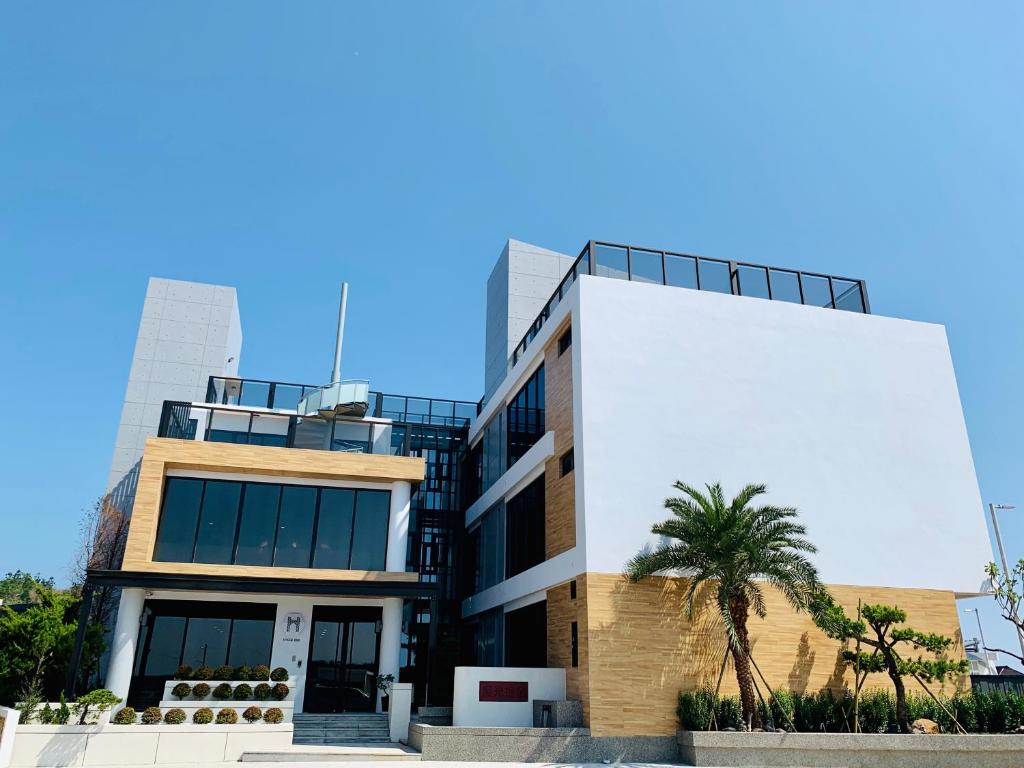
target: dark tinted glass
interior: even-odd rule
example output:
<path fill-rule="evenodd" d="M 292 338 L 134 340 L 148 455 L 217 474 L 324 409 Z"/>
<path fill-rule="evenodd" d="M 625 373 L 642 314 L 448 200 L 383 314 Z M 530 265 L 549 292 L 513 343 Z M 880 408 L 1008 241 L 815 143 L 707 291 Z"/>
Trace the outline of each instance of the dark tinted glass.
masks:
<path fill-rule="evenodd" d="M 333 425 L 331 421 L 315 418 L 297 418 L 295 422 L 294 435 L 292 447 L 296 448 L 318 450 L 324 450 L 328 448 Z"/>
<path fill-rule="evenodd" d="M 338 622 L 316 620 L 315 629 L 312 641 L 312 650 L 310 656 L 310 665 L 331 664 L 337 662 L 340 657 L 339 643 L 342 637 L 342 625 Z"/>
<path fill-rule="evenodd" d="M 237 564 L 265 566 L 272 565 L 274 540 L 277 523 L 278 504 L 281 488 L 277 485 L 250 484 L 246 484 L 243 501 L 235 560 Z"/>
<path fill-rule="evenodd" d="M 319 568 L 348 569 L 351 549 L 352 526 L 356 492 L 348 489 L 322 489 L 317 527 L 315 552 L 313 566 Z"/>
<path fill-rule="evenodd" d="M 393 425 L 391 434 L 390 455 L 404 455 L 407 427 Z"/>
<path fill-rule="evenodd" d="M 207 481 L 204 495 L 195 551 L 194 562 L 215 563 L 231 563 L 232 553 L 237 520 L 241 487 L 241 483 L 226 481 Z"/>
<path fill-rule="evenodd" d="M 737 267 L 740 295 L 762 298 L 769 299 L 767 270 L 761 267 L 739 266 Z"/>
<path fill-rule="evenodd" d="M 270 665 L 274 625 L 274 620 L 235 619 L 233 624 L 227 663 L 232 666 L 245 666 Z"/>
<path fill-rule="evenodd" d="M 662 254 L 658 252 L 630 249 L 630 277 L 633 281 L 663 284 L 664 280 L 662 265 Z"/>
<path fill-rule="evenodd" d="M 801 303 L 799 280 L 797 273 L 780 270 L 770 270 L 770 276 L 772 296 L 773 300 L 778 300 L 796 303 Z"/>
<path fill-rule="evenodd" d="M 308 567 L 309 563 L 317 492 L 316 487 L 284 486 L 282 492 L 274 566 Z"/>
<path fill-rule="evenodd" d="M 191 617 L 188 622 L 182 662 L 194 668 L 205 664 L 215 668 L 226 663 L 229 634 L 231 620 L 226 618 L 201 618 Z"/>
<path fill-rule="evenodd" d="M 545 500 L 544 476 L 543 475 L 509 501 L 506 510 L 507 523 L 506 546 L 507 577 L 511 577 L 543 561 L 545 549 L 545 526 L 544 522 Z"/>
<path fill-rule="evenodd" d="M 835 296 L 835 306 L 837 309 L 862 313 L 865 311 L 859 284 L 855 282 L 843 280 L 833 279 L 833 289 Z"/>
<path fill-rule="evenodd" d="M 167 478 L 165 485 L 165 492 L 154 559 L 165 562 L 188 562 L 192 561 L 203 484 L 201 480 L 178 478 Z"/>
<path fill-rule="evenodd" d="M 359 491 L 357 495 L 355 521 L 352 545 L 351 568 L 357 570 L 384 570 L 390 498 L 390 493 L 385 491 Z"/>
<path fill-rule="evenodd" d="M 731 282 L 729 272 L 729 267 L 727 263 L 701 259 L 699 262 L 700 290 L 719 292 L 727 294 L 731 293 Z"/>
<path fill-rule="evenodd" d="M 628 276 L 628 269 L 627 250 L 623 248 L 597 245 L 595 249 L 595 269 L 594 274 L 601 276 L 627 280 Z"/>
<path fill-rule="evenodd" d="M 149 644 L 148 655 L 144 656 L 145 668 L 141 673 L 148 676 L 173 674 L 181 663 L 180 658 L 183 638 L 185 630 L 186 621 L 184 617 L 162 616 L 155 616 L 152 620 L 152 629 L 149 635 Z"/>
<path fill-rule="evenodd" d="M 239 401 L 239 405 L 257 407 L 268 407 L 270 398 L 270 384 L 266 383 L 246 380 L 242 382 L 242 388 Z"/>
<path fill-rule="evenodd" d="M 801 277 L 805 304 L 820 307 L 833 307 L 828 278 L 803 274 Z"/>
<path fill-rule="evenodd" d="M 695 258 L 665 254 L 665 269 L 666 285 L 697 289 L 697 279 L 696 262 Z"/>

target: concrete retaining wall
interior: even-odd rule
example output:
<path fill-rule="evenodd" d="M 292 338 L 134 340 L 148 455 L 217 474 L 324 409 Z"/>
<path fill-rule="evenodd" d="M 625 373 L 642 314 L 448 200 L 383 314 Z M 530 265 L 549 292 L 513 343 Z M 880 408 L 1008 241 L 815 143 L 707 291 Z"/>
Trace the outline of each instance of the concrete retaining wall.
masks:
<path fill-rule="evenodd" d="M 1024 735 L 913 735 L 703 732 L 681 731 L 678 735 L 679 756 L 684 763 L 695 766 L 749 767 L 756 766 L 805 766 L 809 768 L 881 768 L 891 766 L 902 768 L 1006 768 L 1024 765 Z"/>

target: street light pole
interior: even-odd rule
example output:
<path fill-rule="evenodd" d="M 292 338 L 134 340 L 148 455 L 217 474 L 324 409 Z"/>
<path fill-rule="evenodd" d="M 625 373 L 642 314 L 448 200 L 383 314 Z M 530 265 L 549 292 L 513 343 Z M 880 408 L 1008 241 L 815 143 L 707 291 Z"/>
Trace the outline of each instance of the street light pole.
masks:
<path fill-rule="evenodd" d="M 1001 534 L 996 513 L 996 509 L 1003 510 L 1008 510 L 1016 508 L 1012 505 L 989 503 L 989 509 L 1001 562 L 1005 580 L 1010 580 L 1010 571 L 1008 567 L 1005 551 L 1002 541 Z M 1012 616 L 1019 622 L 1019 615 L 1017 609 L 1017 602 L 1012 592 L 1010 599 Z M 1020 645 L 1022 657 L 1024 657 L 1024 633 L 1016 626 L 1018 639 Z"/>

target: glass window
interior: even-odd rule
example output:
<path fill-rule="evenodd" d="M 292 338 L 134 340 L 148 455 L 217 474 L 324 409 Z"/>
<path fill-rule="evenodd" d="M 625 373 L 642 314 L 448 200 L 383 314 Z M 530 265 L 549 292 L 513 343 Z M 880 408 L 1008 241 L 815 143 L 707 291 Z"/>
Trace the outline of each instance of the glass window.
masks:
<path fill-rule="evenodd" d="M 835 297 L 835 308 L 842 310 L 863 313 L 865 310 L 859 283 L 837 279 L 833 279 L 832 283 L 833 290 Z"/>
<path fill-rule="evenodd" d="M 384 418 L 389 418 L 401 421 L 405 421 L 405 398 L 396 396 L 386 395 L 382 397 L 382 409 L 381 416 Z"/>
<path fill-rule="evenodd" d="M 274 389 L 273 400 L 271 407 L 276 409 L 291 410 L 296 410 L 299 402 L 302 396 L 302 387 L 294 385 L 276 384 Z"/>
<path fill-rule="evenodd" d="M 392 425 L 391 432 L 390 455 L 405 455 L 405 441 L 408 428 L 404 426 Z"/>
<path fill-rule="evenodd" d="M 574 470 L 574 454 L 573 449 L 569 449 L 566 453 L 561 456 L 560 465 L 561 476 L 564 476 Z"/>
<path fill-rule="evenodd" d="M 304 449 L 324 450 L 328 449 L 333 422 L 318 418 L 297 418 L 292 447 Z"/>
<path fill-rule="evenodd" d="M 805 304 L 813 306 L 832 308 L 832 299 L 829 285 L 829 281 L 827 277 L 802 274 L 801 279 Z"/>
<path fill-rule="evenodd" d="M 699 267 L 700 289 L 728 294 L 732 293 L 728 263 L 704 259 L 699 259 Z"/>
<path fill-rule="evenodd" d="M 507 568 L 507 576 L 511 577 L 543 562 L 545 555 L 545 491 L 544 476 L 542 475 L 509 501 L 506 508 L 507 528 L 505 547 Z"/>
<path fill-rule="evenodd" d="M 509 468 L 531 448 L 543 435 L 545 427 L 544 408 L 545 386 L 544 367 L 542 364 L 516 394 L 507 408 L 507 434 L 508 438 L 507 453 L 508 462 L 505 468 Z"/>
<path fill-rule="evenodd" d="M 249 443 L 255 445 L 286 447 L 290 421 L 289 417 L 258 414 L 252 414 L 251 431 Z"/>
<path fill-rule="evenodd" d="M 234 562 L 242 565 L 270 566 L 273 562 L 273 551 L 281 486 L 273 484 L 247 483 L 243 498 L 237 545 Z"/>
<path fill-rule="evenodd" d="M 411 398 L 406 398 L 407 410 L 406 418 L 409 422 L 422 423 L 426 423 L 429 421 L 430 407 L 430 401 L 425 399 Z"/>
<path fill-rule="evenodd" d="M 762 298 L 767 299 L 769 296 L 767 270 L 762 267 L 757 267 L 741 265 L 737 267 L 739 291 L 741 295 L 745 296 Z"/>
<path fill-rule="evenodd" d="M 341 635 L 341 622 L 326 621 L 318 619 L 315 623 L 315 630 L 312 640 L 312 649 L 310 660 L 310 665 L 332 665 L 336 663 L 339 657 L 339 643 Z"/>
<path fill-rule="evenodd" d="M 203 487 L 203 481 L 183 478 L 167 478 L 165 482 L 164 500 L 162 507 L 154 559 L 163 562 L 192 562 Z"/>
<path fill-rule="evenodd" d="M 770 271 L 772 299 L 796 303 L 801 303 L 799 280 L 797 273 L 781 270 L 773 270 Z"/>
<path fill-rule="evenodd" d="M 570 326 L 560 337 L 558 343 L 558 353 L 560 357 L 571 345 L 572 341 L 572 330 Z"/>
<path fill-rule="evenodd" d="M 226 663 L 228 643 L 231 620 L 226 618 L 205 618 L 189 617 L 181 664 L 189 665 L 195 668 L 205 664 L 215 668 Z"/>
<path fill-rule="evenodd" d="M 239 405 L 253 407 L 268 407 L 270 399 L 270 383 L 248 380 L 243 380 L 239 401 Z"/>
<path fill-rule="evenodd" d="M 440 425 L 448 425 L 452 424 L 454 409 L 454 403 L 451 401 L 431 400 L 430 423 Z"/>
<path fill-rule="evenodd" d="M 595 269 L 594 274 L 601 276 L 619 279 L 628 280 L 629 276 L 628 268 L 627 249 L 613 246 L 597 245 L 595 249 Z"/>
<path fill-rule="evenodd" d="M 689 257 L 670 254 L 665 254 L 665 283 L 669 285 L 694 289 L 698 288 L 696 259 Z"/>
<path fill-rule="evenodd" d="M 284 486 L 282 492 L 274 561 L 274 566 L 299 567 L 308 567 L 310 563 L 310 552 L 317 495 L 316 487 L 294 486 Z"/>
<path fill-rule="evenodd" d="M 370 453 L 370 424 L 363 422 L 355 422 L 335 420 L 331 446 L 331 450 L 352 453 Z"/>
<path fill-rule="evenodd" d="M 227 411 L 213 411 L 210 416 L 210 427 L 207 440 L 213 442 L 240 443 L 244 444 L 248 442 L 248 435 L 250 423 L 250 414 Z"/>
<path fill-rule="evenodd" d="M 635 249 L 630 249 L 630 279 L 634 281 L 661 284 L 665 283 L 662 264 L 662 253 Z"/>
<path fill-rule="evenodd" d="M 476 417 L 476 406 L 472 403 L 467 403 L 457 402 L 455 405 L 455 418 L 458 420 L 464 420 L 467 422 Z M 462 421 L 456 426 L 462 426 Z"/>
<path fill-rule="evenodd" d="M 231 563 L 239 505 L 241 483 L 226 481 L 207 481 L 203 499 L 202 509 L 196 542 L 194 562 L 212 563 Z"/>
<path fill-rule="evenodd" d="M 317 523 L 316 543 L 313 566 L 319 568 L 349 569 L 352 539 L 352 531 L 356 492 L 348 489 L 325 489 L 321 490 L 320 506 Z"/>
<path fill-rule="evenodd" d="M 169 616 L 152 616 L 147 626 L 150 626 L 148 653 L 141 658 L 139 666 L 145 665 L 145 669 L 140 673 L 147 676 L 169 675 L 174 673 L 181 664 L 181 653 L 186 621 L 185 617 Z M 141 648 L 145 650 L 145 641 Z"/>
<path fill-rule="evenodd" d="M 359 491 L 357 495 L 355 517 L 352 542 L 351 568 L 357 570 L 384 570 L 390 500 L 390 493 L 386 491 Z"/>
<path fill-rule="evenodd" d="M 227 663 L 232 666 L 256 666 L 260 664 L 266 664 L 271 657 L 271 652 L 274 628 L 274 620 L 248 619 L 234 619 L 232 628 Z"/>

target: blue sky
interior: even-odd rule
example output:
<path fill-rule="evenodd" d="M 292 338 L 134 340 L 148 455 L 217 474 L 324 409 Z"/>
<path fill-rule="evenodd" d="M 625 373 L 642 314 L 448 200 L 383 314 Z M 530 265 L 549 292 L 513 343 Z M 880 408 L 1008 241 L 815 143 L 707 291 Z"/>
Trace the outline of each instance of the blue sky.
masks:
<path fill-rule="evenodd" d="M 983 499 L 1020 505 L 1002 519 L 1011 558 L 1024 557 L 1024 503 L 1022 423 L 1024 236 L 1024 13 L 1018 3 L 871 3 L 266 3 L 249 1 L 208 3 L 4 3 L 0 8 L 0 352 L 7 438 L 0 446 L 0 478 L 7 500 L 0 530 L 0 572 L 21 567 L 65 579 L 79 513 L 103 491 L 147 276 L 155 275 L 236 285 L 244 324 L 243 374 L 315 382 L 329 373 L 338 280 L 352 282 L 345 366 L 348 374 L 372 377 L 374 388 L 476 400 L 482 388 L 484 282 L 505 238 L 514 237 L 572 253 L 591 236 L 866 278 L 874 312 L 947 324 Z M 981 602 L 989 644 L 1014 640 L 985 600 Z"/>

